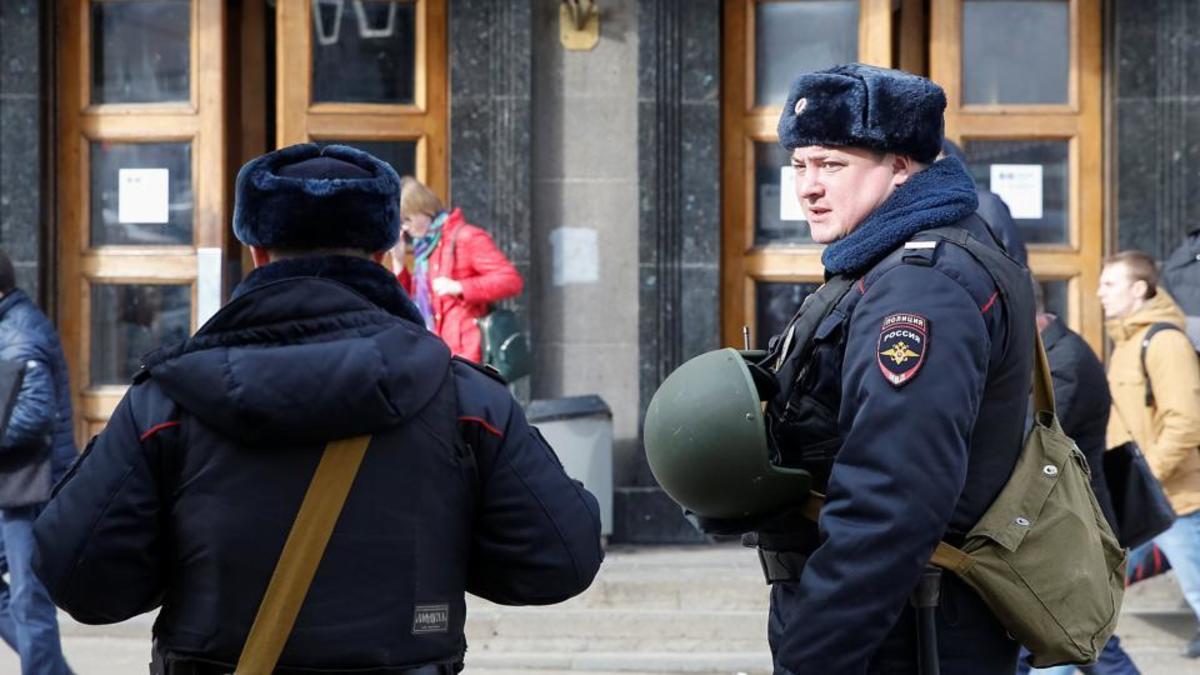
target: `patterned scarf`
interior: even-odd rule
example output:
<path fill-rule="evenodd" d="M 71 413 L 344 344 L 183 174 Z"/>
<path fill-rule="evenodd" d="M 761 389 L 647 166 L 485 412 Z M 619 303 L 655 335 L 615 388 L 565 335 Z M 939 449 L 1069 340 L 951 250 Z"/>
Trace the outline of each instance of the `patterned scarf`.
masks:
<path fill-rule="evenodd" d="M 429 275 L 429 259 L 437 248 L 441 239 L 444 225 L 448 217 L 448 213 L 444 211 L 436 216 L 425 235 L 416 240 L 414 247 L 414 287 L 416 304 L 424 320 L 426 328 L 432 332 L 435 328 L 434 323 L 433 298 Z"/>

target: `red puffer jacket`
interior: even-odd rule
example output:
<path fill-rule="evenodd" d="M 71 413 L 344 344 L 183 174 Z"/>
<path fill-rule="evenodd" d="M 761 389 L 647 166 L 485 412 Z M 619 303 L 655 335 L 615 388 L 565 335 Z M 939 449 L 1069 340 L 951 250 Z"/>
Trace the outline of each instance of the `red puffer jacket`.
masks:
<path fill-rule="evenodd" d="M 434 332 L 444 340 L 454 354 L 480 363 L 482 359 L 481 333 L 475 321 L 489 313 L 491 304 L 520 294 L 523 288 L 523 279 L 509 260 L 497 247 L 488 232 L 466 222 L 459 208 L 450 212 L 438 247 L 430 256 L 428 277 L 430 281 L 443 275 L 461 283 L 464 290 L 460 296 L 433 296 Z M 414 297 L 414 278 L 406 268 L 397 277 L 410 297 Z"/>

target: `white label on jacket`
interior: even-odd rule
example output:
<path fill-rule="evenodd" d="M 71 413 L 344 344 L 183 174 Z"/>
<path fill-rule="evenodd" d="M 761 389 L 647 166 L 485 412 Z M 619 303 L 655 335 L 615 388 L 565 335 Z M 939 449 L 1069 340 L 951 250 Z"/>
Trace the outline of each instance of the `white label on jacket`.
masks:
<path fill-rule="evenodd" d="M 597 230 L 589 228 L 561 227 L 551 231 L 550 238 L 553 253 L 552 268 L 552 281 L 555 286 L 563 286 L 571 284 L 596 283 L 599 279 Z"/>

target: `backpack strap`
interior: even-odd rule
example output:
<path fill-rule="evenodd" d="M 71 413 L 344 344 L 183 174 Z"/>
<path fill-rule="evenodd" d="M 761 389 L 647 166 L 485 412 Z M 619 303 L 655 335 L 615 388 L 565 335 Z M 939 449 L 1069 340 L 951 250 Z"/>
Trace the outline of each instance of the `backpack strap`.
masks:
<path fill-rule="evenodd" d="M 781 335 L 760 365 L 765 365 L 778 374 L 781 382 L 793 382 L 808 360 L 814 348 L 813 338 L 820 324 L 832 311 L 850 290 L 857 279 L 853 277 L 837 275 L 830 279 L 816 291 L 807 296 Z"/>
<path fill-rule="evenodd" d="M 1165 330 L 1172 330 L 1181 331 L 1176 325 L 1165 322 L 1159 322 L 1151 325 L 1142 339 L 1141 343 L 1140 358 L 1140 362 L 1145 384 L 1144 400 L 1147 407 L 1153 407 L 1155 404 L 1155 398 L 1153 393 L 1152 386 L 1146 363 L 1147 354 L 1152 338 L 1158 333 Z"/>
<path fill-rule="evenodd" d="M 331 442 L 326 446 L 287 538 L 245 643 L 235 672 L 239 675 L 269 675 L 273 672 L 289 636 L 342 509 L 371 439 L 369 434 Z"/>

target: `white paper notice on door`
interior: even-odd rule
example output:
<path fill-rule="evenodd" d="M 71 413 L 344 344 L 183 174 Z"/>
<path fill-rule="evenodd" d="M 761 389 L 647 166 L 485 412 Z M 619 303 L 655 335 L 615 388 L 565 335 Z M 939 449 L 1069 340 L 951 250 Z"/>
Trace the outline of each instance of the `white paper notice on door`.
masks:
<path fill-rule="evenodd" d="M 127 223 L 166 224 L 169 220 L 169 169 L 118 169 L 118 223 Z"/>
<path fill-rule="evenodd" d="M 1002 199 L 1009 208 L 1014 219 L 1041 219 L 1043 215 L 1043 166 L 1036 164 L 991 164 L 990 169 L 990 190 Z"/>
<path fill-rule="evenodd" d="M 795 190 L 795 170 L 790 166 L 785 166 L 780 168 L 780 221 L 805 221 L 806 218 Z"/>

